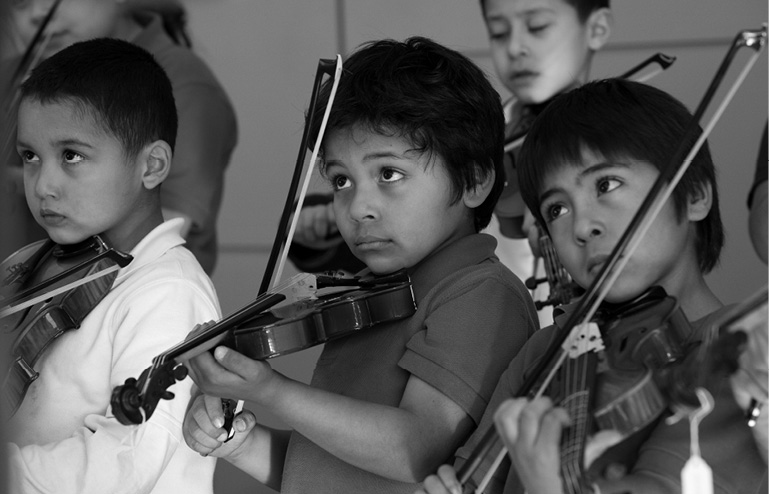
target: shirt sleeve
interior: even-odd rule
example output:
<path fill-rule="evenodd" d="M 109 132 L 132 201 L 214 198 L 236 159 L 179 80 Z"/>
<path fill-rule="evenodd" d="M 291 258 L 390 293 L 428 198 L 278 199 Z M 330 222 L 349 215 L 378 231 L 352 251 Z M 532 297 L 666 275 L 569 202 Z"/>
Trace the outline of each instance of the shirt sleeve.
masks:
<path fill-rule="evenodd" d="M 553 326 L 549 326 L 538 331 L 528 340 L 518 354 L 511 360 L 499 379 L 487 408 L 478 427 L 465 444 L 457 450 L 454 466 L 459 469 L 468 461 L 479 461 L 479 465 L 471 477 L 477 484 L 492 467 L 496 456 L 493 452 L 499 449 L 492 449 L 491 453 L 479 458 L 475 457 L 485 435 L 489 430 L 495 427 L 493 420 L 494 414 L 504 400 L 517 396 L 528 374 L 539 361 L 556 333 Z M 488 494 L 512 493 L 522 494 L 524 490 L 513 469 L 508 455 L 505 455 L 502 461 L 490 479 L 484 492 Z"/>
<path fill-rule="evenodd" d="M 524 298 L 529 296 L 525 289 L 481 270 L 478 277 L 456 285 L 445 291 L 442 297 L 436 298 L 425 321 L 424 329 L 414 335 L 407 345 L 407 350 L 398 365 L 436 388 L 462 407 L 477 424 L 488 404 L 500 374 L 536 328 L 536 323 L 526 309 L 527 305 Z"/>
<path fill-rule="evenodd" d="M 193 385 L 189 378 L 170 387 L 175 396 L 172 400 L 161 400 L 152 416 L 144 424 L 128 426 L 119 423 L 110 407 L 105 407 L 103 414 L 90 414 L 85 417 L 82 426 L 71 436 L 53 443 L 19 447 L 10 443 L 9 462 L 12 492 L 21 493 L 93 494 L 116 493 L 146 493 L 151 491 L 175 454 L 189 455 L 202 474 L 213 472 L 213 459 L 204 459 L 190 450 L 183 450 L 182 423 Z M 172 282 L 159 281 L 145 286 L 121 300 L 111 319 L 105 320 L 105 331 L 109 331 L 109 322 L 113 323 L 112 348 L 96 347 L 89 351 L 111 351 L 111 368 L 93 370 L 108 373 L 110 378 L 101 380 L 112 389 L 130 377 L 138 377 L 151 362 L 152 358 L 179 343 L 197 323 L 218 319 L 219 311 L 214 301 L 201 288 L 183 280 Z"/>

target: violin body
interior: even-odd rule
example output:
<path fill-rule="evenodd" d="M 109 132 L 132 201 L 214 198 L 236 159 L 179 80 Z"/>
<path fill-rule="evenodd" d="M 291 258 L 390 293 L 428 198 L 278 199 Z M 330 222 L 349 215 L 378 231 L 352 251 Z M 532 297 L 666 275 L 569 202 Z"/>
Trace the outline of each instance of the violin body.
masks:
<path fill-rule="evenodd" d="M 662 370 L 679 364 L 696 344 L 691 341 L 693 332 L 676 299 L 667 295 L 661 287 L 653 287 L 635 299 L 618 305 L 604 304 L 596 314 L 595 323 L 600 329 L 601 348 L 595 347 L 564 362 L 544 392 L 566 410 L 572 418 L 572 425 L 563 431 L 561 443 L 561 470 L 565 491 L 571 493 L 591 492 L 590 483 L 583 473 L 585 445 L 590 435 L 603 430 L 615 430 L 624 440 L 655 423 L 669 408 L 668 397 L 657 381 Z"/>
<path fill-rule="evenodd" d="M 40 375 L 33 367 L 45 351 L 55 340 L 69 330 L 77 329 L 88 314 L 109 292 L 116 276 L 116 270 L 104 276 L 98 276 L 88 282 L 66 289 L 72 282 L 114 266 L 126 266 L 132 257 L 110 249 L 100 237 L 93 237 L 76 246 L 60 246 L 49 240 L 40 241 L 29 245 L 16 252 L 0 265 L 0 269 L 5 276 L 1 287 L 3 311 L 0 321 L 1 334 L 6 343 L 8 368 L 5 372 L 2 384 L 5 410 L 12 416 L 21 404 L 28 388 Z M 24 301 L 32 297 L 42 300 L 25 307 Z M 20 310 L 8 310 L 22 306 Z"/>
<path fill-rule="evenodd" d="M 229 345 L 250 358 L 257 359 L 266 359 L 299 351 L 385 322 L 399 320 L 413 315 L 416 309 L 410 285 L 385 286 L 364 290 L 356 290 L 338 295 L 332 295 L 269 310 L 259 315 L 234 329 Z"/>

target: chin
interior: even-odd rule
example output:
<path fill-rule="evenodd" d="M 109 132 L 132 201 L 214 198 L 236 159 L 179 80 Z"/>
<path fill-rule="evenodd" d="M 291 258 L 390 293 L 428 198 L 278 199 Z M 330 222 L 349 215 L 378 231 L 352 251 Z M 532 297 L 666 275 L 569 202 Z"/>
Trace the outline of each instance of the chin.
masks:
<path fill-rule="evenodd" d="M 648 288 L 643 288 L 617 287 L 616 284 L 610 291 L 605 298 L 605 301 L 614 304 L 622 303 L 630 301 L 636 298 L 648 290 Z"/>
<path fill-rule="evenodd" d="M 363 258 L 362 260 L 374 275 L 386 275 L 397 271 L 406 267 L 402 262 L 387 259 Z"/>
<path fill-rule="evenodd" d="M 69 232 L 62 232 L 54 230 L 45 230 L 51 240 L 60 245 L 71 245 L 79 243 L 85 240 L 92 235 L 87 235 L 77 234 Z"/>

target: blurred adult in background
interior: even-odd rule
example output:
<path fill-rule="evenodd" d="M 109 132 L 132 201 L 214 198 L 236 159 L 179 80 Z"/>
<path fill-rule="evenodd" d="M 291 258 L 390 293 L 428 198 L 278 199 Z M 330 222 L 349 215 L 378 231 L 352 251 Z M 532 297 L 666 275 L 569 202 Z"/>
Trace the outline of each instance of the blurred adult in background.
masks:
<path fill-rule="evenodd" d="M 186 247 L 191 250 L 207 273 L 212 274 L 217 256 L 216 222 L 222 199 L 225 172 L 237 141 L 237 122 L 233 106 L 224 89 L 206 63 L 193 51 L 186 27 L 186 11 L 178 0 L 18 0 L 10 6 L 6 32 L 11 43 L 12 60 L 6 60 L 10 67 L 17 65 L 25 50 L 29 46 L 49 12 L 54 9 L 51 19 L 33 51 L 41 60 L 75 42 L 98 37 L 112 37 L 132 42 L 153 54 L 171 80 L 179 118 L 176 150 L 170 175 L 161 188 L 164 219 L 179 217 L 185 219 L 183 234 L 187 242 Z M 26 217 L 16 229 L 25 230 L 23 244 L 36 240 L 44 235 L 25 211 L 19 167 L 11 167 L 12 181 L 9 187 L 17 191 L 14 215 Z M 13 163 L 19 163 L 12 147 L 6 154 Z"/>

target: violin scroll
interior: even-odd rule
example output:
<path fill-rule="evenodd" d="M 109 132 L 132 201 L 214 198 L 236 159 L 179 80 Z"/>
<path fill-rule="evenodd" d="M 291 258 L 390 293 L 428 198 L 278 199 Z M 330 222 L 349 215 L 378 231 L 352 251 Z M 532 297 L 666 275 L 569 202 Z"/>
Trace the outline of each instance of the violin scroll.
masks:
<path fill-rule="evenodd" d="M 111 400 L 114 415 L 122 425 L 141 424 L 152 414 L 161 399 L 170 400 L 174 398 L 174 393 L 167 390 L 170 386 L 187 377 L 188 371 L 184 365 L 171 361 L 160 365 L 151 367 L 142 372 L 138 380 L 134 378 L 128 378 L 123 385 L 118 386 L 113 389 Z"/>

